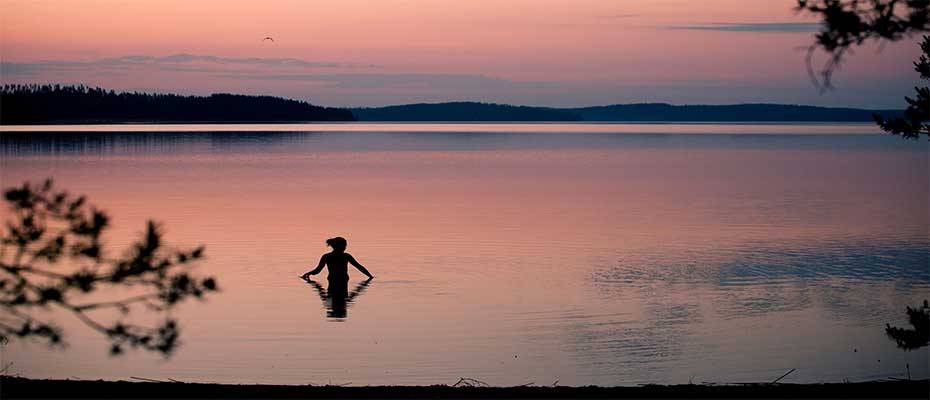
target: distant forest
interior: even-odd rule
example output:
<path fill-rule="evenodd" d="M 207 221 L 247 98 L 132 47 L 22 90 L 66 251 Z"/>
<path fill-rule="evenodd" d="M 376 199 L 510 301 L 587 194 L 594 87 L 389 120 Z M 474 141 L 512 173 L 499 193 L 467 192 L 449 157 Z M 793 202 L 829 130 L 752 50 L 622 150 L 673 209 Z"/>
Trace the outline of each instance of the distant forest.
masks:
<path fill-rule="evenodd" d="M 215 94 L 208 96 L 186 96 L 171 94 L 139 93 L 120 93 L 95 87 L 58 85 L 3 85 L 0 94 L 0 124 L 75 123 L 160 122 L 292 122 L 315 121 L 355 121 L 354 117 L 350 110 L 316 106 L 305 102 L 274 97 L 227 94 Z"/>
<path fill-rule="evenodd" d="M 663 103 L 622 104 L 579 108 L 560 108 L 517 106 L 471 102 L 450 102 L 446 103 L 426 103 L 370 108 L 356 108 L 352 110 L 358 121 L 551 121 L 630 122 L 872 122 L 874 113 L 886 116 L 898 115 L 901 111 L 889 110 L 876 110 L 773 104 L 701 105 L 674 105 Z"/>
<path fill-rule="evenodd" d="M 674 105 L 661 103 L 621 104 L 604 106 L 573 108 L 534 107 L 474 102 L 423 103 L 380 107 L 347 109 L 315 106 L 306 102 L 275 97 L 226 94 L 215 94 L 208 96 L 185 96 L 173 94 L 138 93 L 120 93 L 96 87 L 57 85 L 4 85 L 0 94 L 0 124 L 110 123 L 135 122 L 185 122 L 200 123 L 350 121 L 415 122 L 566 122 L 579 121 L 602 122 L 871 122 L 875 113 L 889 118 L 900 115 L 901 111 L 770 104 L 706 105 Z"/>
<path fill-rule="evenodd" d="M 582 117 L 576 113 L 551 108 L 507 105 L 472 102 L 448 102 L 446 103 L 426 103 L 390 106 L 374 108 L 356 108 L 352 110 L 358 120 L 363 121 L 507 121 L 583 121 Z"/>
<path fill-rule="evenodd" d="M 674 105 L 663 103 L 645 103 L 577 108 L 566 110 L 579 114 L 584 120 L 595 121 L 665 121 L 714 122 L 718 121 L 739 122 L 873 122 L 873 114 L 894 115 L 902 112 L 894 110 L 874 110 L 796 105 L 772 104 L 701 105 Z"/>

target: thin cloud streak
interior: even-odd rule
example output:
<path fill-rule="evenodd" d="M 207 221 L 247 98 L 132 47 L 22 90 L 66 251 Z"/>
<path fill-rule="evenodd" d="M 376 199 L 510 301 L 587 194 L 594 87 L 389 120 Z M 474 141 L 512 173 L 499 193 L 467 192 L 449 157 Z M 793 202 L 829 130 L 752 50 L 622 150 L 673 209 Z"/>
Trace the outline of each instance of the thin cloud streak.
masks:
<path fill-rule="evenodd" d="M 131 55 L 86 61 L 74 61 L 56 60 L 29 62 L 6 62 L 0 63 L 0 68 L 4 73 L 15 74 L 25 74 L 56 70 L 92 70 L 104 68 L 110 68 L 114 69 L 147 67 L 165 70 L 198 71 L 203 72 L 222 69 L 209 67 L 228 66 L 232 67 L 255 66 L 274 68 L 319 69 L 339 69 L 380 68 L 380 66 L 369 64 L 361 64 L 311 61 L 294 58 L 264 58 L 254 57 L 242 58 L 180 53 L 166 56 Z M 186 67 L 193 65 L 201 66 L 197 68 Z"/>
<path fill-rule="evenodd" d="M 900 104 L 900 93 L 913 87 L 913 78 L 902 74 L 885 75 L 879 80 L 852 80 L 842 92 L 819 96 L 804 79 L 736 76 L 718 77 L 710 75 L 687 77 L 641 74 L 603 79 L 569 81 L 549 78 L 521 79 L 489 73 L 447 72 L 440 69 L 410 69 L 402 67 L 383 67 L 333 62 L 322 62 L 292 58 L 229 57 L 179 53 L 165 56 L 131 55 L 91 60 L 71 60 L 0 63 L 0 83 L 67 83 L 84 84 L 118 90 L 205 94 L 220 92 L 273 95 L 312 101 L 319 104 L 337 106 L 373 106 L 404 103 L 464 100 L 547 106 L 579 106 L 631 102 L 708 103 L 764 102 L 881 108 L 891 108 Z"/>
<path fill-rule="evenodd" d="M 362 88 L 373 89 L 380 89 L 398 87 L 417 87 L 439 89 L 453 88 L 498 87 L 517 84 L 509 80 L 474 74 L 408 73 L 340 73 L 338 74 L 217 74 L 213 77 L 246 80 L 271 81 L 292 81 L 316 83 L 327 83 L 333 87 L 358 89 Z"/>
<path fill-rule="evenodd" d="M 364 67 L 371 67 L 371 65 L 362 65 L 332 62 L 322 62 L 310 61 L 294 58 L 266 58 L 252 57 L 246 58 L 224 57 L 209 55 L 197 55 L 182 53 L 161 57 L 134 55 L 126 56 L 115 58 L 100 59 L 100 63 L 117 65 L 126 64 L 152 64 L 177 63 L 194 63 L 198 62 L 220 64 L 263 65 L 261 66 L 282 67 L 323 68 Z"/>
<path fill-rule="evenodd" d="M 807 33 L 819 31 L 820 24 L 816 23 L 771 22 L 773 23 L 715 23 L 696 25 L 685 25 L 667 26 L 666 29 L 679 30 L 693 30 L 712 31 L 735 32 L 781 33 Z"/>

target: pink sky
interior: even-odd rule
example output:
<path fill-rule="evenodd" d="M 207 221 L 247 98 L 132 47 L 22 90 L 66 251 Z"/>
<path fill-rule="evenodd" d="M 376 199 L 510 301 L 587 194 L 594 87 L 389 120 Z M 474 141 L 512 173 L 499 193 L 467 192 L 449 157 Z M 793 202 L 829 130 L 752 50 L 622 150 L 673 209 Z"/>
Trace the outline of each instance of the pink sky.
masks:
<path fill-rule="evenodd" d="M 837 91 L 821 95 L 809 82 L 801 48 L 811 43 L 816 20 L 793 12 L 794 0 L 635 0 L 617 1 L 443 0 L 315 1 L 1 1 L 0 50 L 2 83 L 45 82 L 81 83 L 119 89 L 205 94 L 218 91 L 280 95 L 334 106 L 377 105 L 424 101 L 471 100 L 557 106 L 572 106 L 649 101 L 684 103 L 772 102 L 899 108 L 918 80 L 910 65 L 918 53 L 916 37 L 886 46 L 879 54 L 874 46 L 859 48 L 836 78 Z"/>

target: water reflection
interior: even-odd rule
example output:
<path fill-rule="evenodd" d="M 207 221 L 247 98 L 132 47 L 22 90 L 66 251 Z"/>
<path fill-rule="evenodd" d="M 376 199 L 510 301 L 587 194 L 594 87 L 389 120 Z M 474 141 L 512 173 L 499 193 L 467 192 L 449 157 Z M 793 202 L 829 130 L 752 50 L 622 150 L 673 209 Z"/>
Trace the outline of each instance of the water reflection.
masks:
<path fill-rule="evenodd" d="M 30 132 L 4 131 L 0 138 L 0 154 L 7 156 L 133 155 L 158 154 L 213 154 L 260 151 L 265 152 L 287 153 L 297 150 L 312 152 L 404 151 L 499 150 L 634 149 L 677 148 L 700 149 L 774 149 L 797 150 L 926 152 L 928 146 L 879 135 L 824 133 L 803 135 L 788 133 L 759 134 L 735 133 L 668 134 L 620 126 L 613 131 L 601 126 L 591 126 L 602 129 L 576 132 L 569 135 L 551 134 L 528 135 L 523 133 L 489 131 L 485 132 L 435 132 L 431 133 L 363 131 L 334 132 L 310 129 L 290 131 L 170 131 L 94 132 L 34 131 Z"/>
<path fill-rule="evenodd" d="M 0 154 L 7 155 L 114 155 L 119 154 L 128 155 L 158 153 L 207 153 L 243 150 L 252 150 L 256 147 L 271 147 L 288 145 L 308 136 L 309 133 L 281 132 L 104 132 L 93 133 L 81 132 L 4 132 L 0 137 Z"/>
<path fill-rule="evenodd" d="M 928 375 L 928 352 L 901 352 L 885 337 L 884 324 L 905 325 L 904 306 L 921 303 L 930 287 L 928 223 L 930 145 L 882 135 L 844 135 L 850 128 L 802 127 L 741 128 L 705 126 L 545 126 L 546 135 L 510 132 L 516 125 L 442 131 L 436 126 L 345 125 L 346 131 L 324 131 L 316 125 L 286 132 L 140 133 L 0 134 L 0 178 L 6 185 L 53 176 L 62 185 L 88 195 L 118 218 L 109 241 L 129 241 L 146 218 L 158 217 L 178 243 L 205 243 L 209 257 L 199 268 L 222 275 L 223 294 L 178 316 L 196 323 L 184 335 L 186 349 L 166 365 L 135 359 L 112 359 L 95 343 L 76 336 L 68 352 L 52 352 L 21 345 L 9 345 L 3 356 L 28 376 L 125 379 L 125 371 L 152 378 L 209 381 L 305 384 L 309 378 L 366 384 L 434 384 L 472 375 L 502 385 L 558 380 L 565 385 L 698 382 L 771 381 L 790 368 L 801 367 L 790 379 L 807 382 L 886 378 L 908 362 L 915 377 Z M 388 266 L 374 292 L 356 281 L 337 287 L 294 280 L 307 264 L 307 243 L 335 233 L 351 235 L 367 264 Z M 817 133 L 813 135 L 758 135 L 773 129 Z M 369 293 L 348 321 L 347 312 L 363 290 Z M 317 295 L 323 302 L 329 322 L 317 314 Z"/>
<path fill-rule="evenodd" d="M 844 318 L 854 314 L 861 318 L 878 319 L 886 311 L 847 299 L 860 295 L 848 288 L 859 286 L 874 286 L 891 282 L 902 291 L 921 290 L 930 283 L 930 256 L 927 239 L 874 239 L 870 241 L 834 239 L 830 241 L 816 241 L 805 243 L 765 243 L 750 241 L 732 246 L 719 244 L 706 248 L 694 247 L 665 252 L 654 251 L 626 252 L 618 256 L 616 261 L 600 260 L 592 276 L 595 286 L 608 297 L 618 297 L 633 289 L 647 294 L 658 286 L 675 287 L 679 291 L 714 292 L 716 298 L 715 311 L 729 318 L 802 310 L 812 305 L 812 291 L 822 298 L 829 311 Z"/>
<path fill-rule="evenodd" d="M 307 284 L 314 288 L 322 301 L 325 309 L 327 317 L 337 321 L 341 321 L 347 318 L 347 309 L 359 295 L 360 296 L 371 284 L 372 278 L 366 280 L 358 283 L 350 293 L 348 287 L 348 281 L 344 280 L 328 280 L 328 286 L 326 289 L 320 284 L 311 279 L 306 280 Z"/>

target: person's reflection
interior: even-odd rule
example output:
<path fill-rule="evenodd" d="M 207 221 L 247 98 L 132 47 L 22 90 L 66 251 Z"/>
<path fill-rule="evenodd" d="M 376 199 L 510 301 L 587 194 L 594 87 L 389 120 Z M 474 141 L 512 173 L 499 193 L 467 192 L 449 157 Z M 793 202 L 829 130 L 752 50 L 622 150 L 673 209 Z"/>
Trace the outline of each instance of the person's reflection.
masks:
<path fill-rule="evenodd" d="M 342 280 L 329 280 L 328 288 L 324 288 L 321 284 L 307 278 L 306 282 L 312 286 L 318 293 L 327 311 L 327 317 L 343 319 L 347 317 L 347 309 L 358 296 L 371 284 L 372 278 L 370 278 L 357 284 L 351 292 L 348 291 L 348 281 Z"/>

